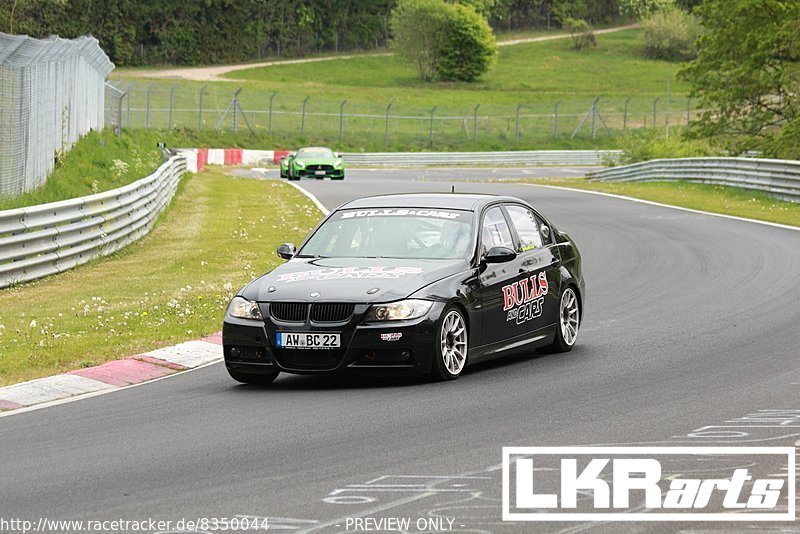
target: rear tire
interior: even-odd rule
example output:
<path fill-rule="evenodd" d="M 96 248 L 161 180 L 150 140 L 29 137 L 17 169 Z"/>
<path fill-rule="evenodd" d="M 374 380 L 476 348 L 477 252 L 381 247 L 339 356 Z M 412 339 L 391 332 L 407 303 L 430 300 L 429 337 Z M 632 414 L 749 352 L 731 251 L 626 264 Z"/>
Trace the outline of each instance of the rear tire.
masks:
<path fill-rule="evenodd" d="M 278 370 L 267 374 L 250 374 L 228 369 L 229 375 L 235 380 L 241 383 L 255 385 L 267 385 L 273 382 L 277 378 L 280 373 Z"/>
<path fill-rule="evenodd" d="M 435 339 L 434 360 L 430 374 L 431 379 L 437 381 L 453 380 L 459 377 L 467 363 L 468 345 L 468 328 L 463 313 L 456 306 L 450 306 L 443 311 L 441 320 L 437 329 L 437 334 Z"/>
<path fill-rule="evenodd" d="M 553 343 L 543 348 L 544 352 L 559 353 L 570 352 L 576 343 L 577 339 L 580 322 L 580 304 L 575 290 L 572 286 L 568 286 L 562 293 L 560 300 L 555 336 Z"/>

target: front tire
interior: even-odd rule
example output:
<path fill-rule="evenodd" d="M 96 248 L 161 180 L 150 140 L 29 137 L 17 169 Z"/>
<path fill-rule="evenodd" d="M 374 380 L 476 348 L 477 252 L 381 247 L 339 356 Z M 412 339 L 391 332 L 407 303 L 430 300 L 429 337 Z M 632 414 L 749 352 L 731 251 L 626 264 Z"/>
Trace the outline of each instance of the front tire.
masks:
<path fill-rule="evenodd" d="M 431 379 L 439 381 L 454 380 L 460 375 L 467 363 L 468 345 L 468 330 L 466 321 L 462 312 L 455 305 L 444 309 L 435 340 L 435 358 L 431 371 Z"/>
<path fill-rule="evenodd" d="M 562 353 L 571 351 L 577 340 L 578 331 L 580 323 L 580 306 L 578 298 L 574 288 L 569 285 L 563 292 L 561 298 L 558 312 L 559 314 L 555 336 L 553 343 L 544 349 L 549 352 Z"/>
<path fill-rule="evenodd" d="M 250 374 L 228 369 L 229 375 L 235 380 L 241 383 L 255 385 L 267 385 L 272 383 L 278 376 L 281 372 L 276 371 L 265 374 Z"/>
<path fill-rule="evenodd" d="M 294 170 L 292 166 L 289 167 L 288 176 L 288 180 L 292 181 L 296 181 L 300 178 L 295 176 Z"/>

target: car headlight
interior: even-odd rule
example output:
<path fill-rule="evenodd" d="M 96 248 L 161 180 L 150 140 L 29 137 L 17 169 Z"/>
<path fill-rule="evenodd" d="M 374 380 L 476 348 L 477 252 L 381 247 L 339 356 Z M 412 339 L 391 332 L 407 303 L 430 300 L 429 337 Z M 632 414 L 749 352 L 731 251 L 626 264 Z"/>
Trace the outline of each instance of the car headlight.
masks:
<path fill-rule="evenodd" d="M 239 296 L 235 296 L 232 300 L 227 311 L 231 316 L 244 319 L 264 320 L 258 305 L 257 302 L 247 300 Z"/>
<path fill-rule="evenodd" d="M 407 320 L 415 319 L 425 316 L 430 310 L 433 304 L 432 301 L 411 299 L 385 304 L 374 305 L 367 311 L 365 321 L 384 321 Z"/>
<path fill-rule="evenodd" d="M 334 168 L 341 168 L 343 165 L 343 160 L 341 159 L 337 159 L 334 163 Z"/>
<path fill-rule="evenodd" d="M 297 160 L 296 159 L 294 163 L 298 166 L 296 167 L 303 168 L 306 166 L 304 162 Z"/>

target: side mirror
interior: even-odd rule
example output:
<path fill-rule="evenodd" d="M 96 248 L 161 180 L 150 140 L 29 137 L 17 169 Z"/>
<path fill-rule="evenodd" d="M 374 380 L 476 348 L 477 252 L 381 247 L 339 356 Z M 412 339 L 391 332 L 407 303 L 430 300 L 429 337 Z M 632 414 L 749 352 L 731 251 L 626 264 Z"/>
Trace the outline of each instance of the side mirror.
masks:
<path fill-rule="evenodd" d="M 543 224 L 541 227 L 541 232 L 546 241 L 550 241 L 551 236 L 551 232 L 550 228 L 546 225 Z"/>
<path fill-rule="evenodd" d="M 337 152 L 334 152 L 334 157 L 337 158 L 341 158 L 341 154 Z"/>
<path fill-rule="evenodd" d="M 295 255 L 296 251 L 296 246 L 292 243 L 285 243 L 278 246 L 277 251 L 277 255 L 281 258 L 287 260 L 291 259 Z"/>
<path fill-rule="evenodd" d="M 501 246 L 495 246 L 488 250 L 484 257 L 484 261 L 487 263 L 505 263 L 514 260 L 517 256 L 516 252 L 507 247 Z"/>

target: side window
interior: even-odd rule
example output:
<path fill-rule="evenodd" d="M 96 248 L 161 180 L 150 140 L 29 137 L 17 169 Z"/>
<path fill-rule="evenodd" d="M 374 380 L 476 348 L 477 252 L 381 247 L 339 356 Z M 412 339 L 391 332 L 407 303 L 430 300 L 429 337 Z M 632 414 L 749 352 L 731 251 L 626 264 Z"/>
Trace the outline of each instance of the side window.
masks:
<path fill-rule="evenodd" d="M 510 230 L 500 207 L 493 207 L 487 211 L 484 216 L 481 233 L 482 245 L 482 249 L 481 254 L 483 254 L 491 248 L 495 246 L 504 246 L 513 249 L 514 247 Z"/>
<path fill-rule="evenodd" d="M 506 208 L 519 237 L 520 243 L 520 248 L 517 252 L 523 252 L 542 247 L 543 244 L 538 222 L 533 212 L 519 205 L 507 205 Z"/>

